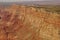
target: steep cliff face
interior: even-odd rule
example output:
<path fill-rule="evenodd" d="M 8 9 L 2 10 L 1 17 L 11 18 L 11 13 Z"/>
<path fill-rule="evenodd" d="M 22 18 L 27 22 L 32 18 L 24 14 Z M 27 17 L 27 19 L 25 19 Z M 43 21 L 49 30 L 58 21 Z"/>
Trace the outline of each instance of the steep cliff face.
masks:
<path fill-rule="evenodd" d="M 34 7 L 30 6 L 32 7 L 27 6 L 17 5 L 12 5 L 10 6 L 5 8 L 1 8 L 0 6 L 0 40 L 60 40 L 60 14 L 56 13 L 48 12 L 44 11 L 46 10 L 42 8 L 39 9 L 38 7 L 38 9 Z"/>

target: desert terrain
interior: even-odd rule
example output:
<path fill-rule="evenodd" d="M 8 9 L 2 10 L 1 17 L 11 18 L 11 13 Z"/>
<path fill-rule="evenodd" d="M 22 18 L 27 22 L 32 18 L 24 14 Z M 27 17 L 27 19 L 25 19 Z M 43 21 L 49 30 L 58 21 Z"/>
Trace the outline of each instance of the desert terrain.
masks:
<path fill-rule="evenodd" d="M 0 7 L 0 40 L 60 40 L 60 6 L 37 6 L 31 5 L 33 6 L 18 5 L 12 4 L 14 5 L 11 5 L 7 7 L 2 7 L 4 6 Z"/>

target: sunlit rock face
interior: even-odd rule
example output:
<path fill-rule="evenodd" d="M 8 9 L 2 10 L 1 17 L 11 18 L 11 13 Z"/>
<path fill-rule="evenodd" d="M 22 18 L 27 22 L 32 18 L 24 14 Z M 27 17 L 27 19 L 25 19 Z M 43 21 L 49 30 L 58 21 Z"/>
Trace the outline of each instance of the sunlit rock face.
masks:
<path fill-rule="evenodd" d="M 48 12 L 44 11 L 46 10 L 42 8 L 40 9 L 34 8 L 36 7 L 28 6 L 16 5 L 12 5 L 10 6 L 5 8 L 1 8 L 0 6 L 0 40 L 60 40 L 60 14 L 56 13 Z"/>

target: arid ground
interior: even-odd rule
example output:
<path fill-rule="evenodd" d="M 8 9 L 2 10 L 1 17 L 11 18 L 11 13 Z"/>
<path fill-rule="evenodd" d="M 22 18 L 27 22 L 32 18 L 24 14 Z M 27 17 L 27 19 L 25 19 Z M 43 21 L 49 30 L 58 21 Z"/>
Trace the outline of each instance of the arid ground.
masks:
<path fill-rule="evenodd" d="M 6 7 L 2 7 L 4 6 L 0 7 L 0 40 L 60 40 L 60 6 L 33 6 L 35 5 L 31 6 L 17 5 L 13 4 L 15 5 L 13 5 Z"/>

